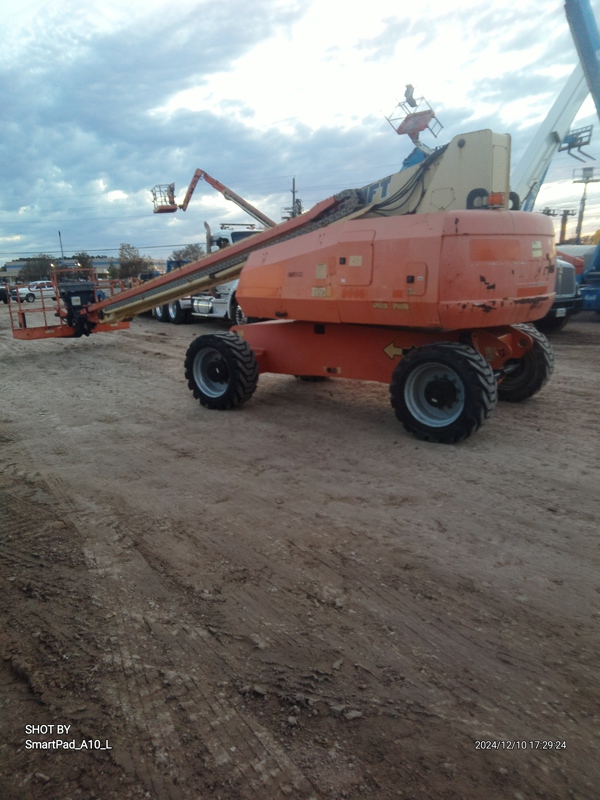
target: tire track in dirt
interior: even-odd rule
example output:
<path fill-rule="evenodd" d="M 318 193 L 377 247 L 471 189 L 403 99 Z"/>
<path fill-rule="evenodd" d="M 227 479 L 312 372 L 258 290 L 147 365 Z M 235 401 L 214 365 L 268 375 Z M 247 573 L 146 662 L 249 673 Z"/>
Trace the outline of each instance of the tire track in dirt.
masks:
<path fill-rule="evenodd" d="M 0 472 L 0 572 L 3 588 L 0 611 L 4 633 L 2 644 L 4 679 L 10 688 L 1 719 L 3 751 L 0 755 L 1 771 L 7 787 L 7 797 L 63 797 L 70 794 L 73 798 L 88 796 L 90 786 L 104 787 L 103 798 L 125 798 L 142 797 L 141 786 L 122 784 L 121 769 L 112 765 L 109 753 L 94 750 L 75 753 L 58 751 L 28 750 L 24 747 L 26 724 L 69 724 L 78 741 L 112 737 L 116 732 L 110 728 L 98 684 L 101 674 L 99 654 L 104 640 L 102 626 L 89 610 L 94 588 L 86 576 L 84 557 L 78 547 L 76 531 L 61 519 L 49 501 L 49 489 L 34 472 L 15 470 L 10 464 Z M 12 704 L 16 693 L 23 697 L 23 703 L 17 706 Z M 26 705 L 30 713 L 22 714 Z"/>
<path fill-rule="evenodd" d="M 87 535 L 84 547 L 89 569 L 103 584 L 100 594 L 103 615 L 110 619 L 111 635 L 119 647 L 111 656 L 118 705 L 126 718 L 140 734 L 142 741 L 151 742 L 151 751 L 130 756 L 137 774 L 161 798 L 182 798 L 191 770 L 198 767 L 187 759 L 188 746 L 182 739 L 182 730 L 197 739 L 207 754 L 208 769 L 222 773 L 220 780 L 244 797 L 264 796 L 265 790 L 275 797 L 285 788 L 292 787 L 295 797 L 309 797 L 313 792 L 310 783 L 287 757 L 265 728 L 239 711 L 229 697 L 238 694 L 230 683 L 237 678 L 239 668 L 205 630 L 197 629 L 170 586 L 164 586 L 162 578 L 144 559 L 118 519 L 98 518 L 97 513 L 77 508 L 75 503 L 58 481 L 51 481 L 55 496 L 62 496 L 71 507 L 70 518 L 83 536 L 93 525 L 94 539 Z M 176 680 L 157 680 L 165 671 L 177 676 Z M 224 674 L 228 679 L 226 687 L 218 685 Z M 173 708 L 180 709 L 176 725 Z M 187 619 L 185 630 L 180 624 Z"/>
<path fill-rule="evenodd" d="M 382 585 L 381 576 L 371 577 L 371 567 L 337 553 L 301 546 L 290 536 L 281 537 L 295 553 L 289 573 L 279 560 L 277 572 L 269 569 L 269 558 L 238 538 L 233 555 L 226 533 L 212 522 L 199 541 L 215 559 L 208 569 L 225 584 L 218 596 L 234 608 L 217 604 L 213 624 L 218 635 L 233 640 L 229 647 L 253 663 L 253 670 L 282 706 L 306 703 L 330 713 L 368 718 L 387 713 L 408 721 L 421 717 L 431 743 L 437 736 L 435 720 L 451 726 L 466 750 L 476 738 L 501 734 L 510 739 L 513 730 L 526 731 L 527 738 L 538 738 L 551 732 L 578 743 L 579 759 L 593 759 L 592 729 L 579 714 L 557 718 L 549 725 L 556 699 L 572 689 L 573 671 L 567 667 L 570 655 L 560 649 L 560 632 L 548 630 L 544 617 L 514 601 L 509 623 L 504 602 L 470 584 L 450 585 L 431 563 L 403 572 L 390 563 L 385 568 L 396 577 L 397 588 Z M 536 785 L 545 786 L 550 794 L 561 779 L 564 754 L 546 755 L 545 768 L 553 773 L 548 778 L 530 758 Z M 261 587 L 251 580 L 236 584 L 235 599 L 228 593 L 226 571 L 217 572 L 216 565 L 245 563 L 248 574 L 261 574 Z M 299 620 L 312 607 L 319 636 L 309 632 L 308 640 L 297 637 L 303 626 L 290 624 L 290 612 Z M 525 692 L 533 702 L 531 709 L 515 707 L 510 688 L 516 672 L 520 675 Z M 168 557 L 157 556 L 139 530 L 135 535 L 148 560 L 169 571 Z M 520 628 L 544 630 L 544 636 L 532 647 L 513 633 Z M 270 606 L 268 633 L 255 622 L 265 618 L 265 592 L 274 588 L 278 600 Z M 443 603 L 445 595 L 457 596 L 463 597 L 450 618 L 444 616 Z M 296 575 L 312 574 L 313 586 L 303 585 Z M 347 613 L 360 606 L 358 627 Z M 492 706 L 481 697 L 481 685 L 495 701 Z M 586 664 L 592 670 L 594 662 L 590 653 Z M 589 731 L 582 735 L 581 725 Z M 344 618 L 348 634 L 344 635 Z"/>
<path fill-rule="evenodd" d="M 57 479 L 44 488 L 44 497 L 55 496 L 54 507 L 39 504 L 40 489 L 33 489 L 30 499 L 14 498 L 4 490 L 0 516 L 6 537 L 0 550 L 0 562 L 5 570 L 23 577 L 6 576 L 13 589 L 22 591 L 36 604 L 21 624 L 41 629 L 35 645 L 23 659 L 15 653 L 15 669 L 23 674 L 43 703 L 65 707 L 64 686 L 74 690 L 72 671 L 61 669 L 60 660 L 66 658 L 81 664 L 85 654 L 101 695 L 105 718 L 119 722 L 111 733 L 120 740 L 110 756 L 134 778 L 141 780 L 153 797 L 177 800 L 204 796 L 220 785 L 241 798 L 289 796 L 313 797 L 311 785 L 260 723 L 235 707 L 237 666 L 206 630 L 198 629 L 187 613 L 138 554 L 117 520 L 98 518 L 95 512 L 81 511 L 63 483 Z M 106 629 L 103 637 L 82 646 L 71 639 L 75 630 L 89 631 L 89 614 Z M 28 548 L 39 544 L 44 560 L 50 555 L 52 579 L 37 580 L 30 574 L 39 566 L 35 555 L 28 555 Z M 38 614 L 36 610 L 50 599 L 47 588 L 53 585 L 52 596 L 61 598 L 61 603 Z M 65 537 L 79 538 L 84 539 L 84 557 Z M 74 600 L 66 615 L 62 613 L 66 595 Z M 68 566 L 65 575 L 57 576 L 62 561 Z M 34 664 L 42 650 L 44 667 Z M 56 533 L 50 545 L 46 538 L 49 530 Z M 63 548 L 57 546 L 56 534 L 60 531 Z M 49 624 L 48 612 L 54 617 L 54 627 Z M 196 745 L 190 756 L 190 741 Z"/>

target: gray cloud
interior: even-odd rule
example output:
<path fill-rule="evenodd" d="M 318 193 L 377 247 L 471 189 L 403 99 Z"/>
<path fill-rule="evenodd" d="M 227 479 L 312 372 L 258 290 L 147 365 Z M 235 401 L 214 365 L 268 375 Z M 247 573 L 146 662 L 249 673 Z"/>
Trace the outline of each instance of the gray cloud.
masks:
<path fill-rule="evenodd" d="M 264 0 L 254 4 L 252 15 L 241 0 L 229 0 L 227 4 L 211 4 L 169 16 L 152 17 L 129 27 L 110 32 L 90 33 L 83 25 L 46 15 L 39 17 L 28 38 L 5 54 L 0 65 L 4 124 L 0 147 L 4 189 L 0 209 L 1 234 L 26 232 L 28 250 L 43 249 L 49 235 L 35 232 L 72 222 L 81 206 L 90 207 L 89 220 L 96 212 L 95 230 L 105 229 L 105 240 L 114 241 L 114 228 L 135 229 L 130 217 L 137 212 L 141 217 L 151 209 L 141 207 L 139 194 L 183 163 L 195 164 L 194 152 L 201 154 L 218 150 L 225 162 L 245 148 L 250 162 L 261 136 L 235 136 L 233 123 L 215 114 L 180 112 L 164 119 L 150 116 L 150 110 L 166 103 L 176 92 L 202 84 L 213 73 L 226 70 L 249 49 L 301 15 L 301 8 L 290 4 L 281 10 Z M 119 190 L 135 196 L 135 204 L 108 203 L 104 192 L 90 192 L 89 183 L 102 179 L 109 190 Z M 77 225 L 79 239 L 91 228 L 83 211 Z M 109 218 L 119 212 L 130 219 L 125 227 Z M 6 245 L 0 242 L 0 252 L 6 251 Z M 102 223 L 104 215 L 111 221 Z"/>
<path fill-rule="evenodd" d="M 201 185 L 187 213 L 172 217 L 152 216 L 148 192 L 154 184 L 175 181 L 181 198 L 195 167 L 202 167 L 278 220 L 280 206 L 289 204 L 291 179 L 295 174 L 306 207 L 343 188 L 363 185 L 397 169 L 411 148 L 409 141 L 396 137 L 384 119 L 372 114 L 355 127 L 313 129 L 292 120 L 288 131 L 255 129 L 239 121 L 252 118 L 252 108 L 226 98 L 212 110 L 179 110 L 170 115 L 154 116 L 149 112 L 166 104 L 177 92 L 206 84 L 212 75 L 232 69 L 236 61 L 260 42 L 299 19 L 304 10 L 300 4 L 277 8 L 268 0 L 255 3 L 250 14 L 242 0 L 230 0 L 225 4 L 202 4 L 191 10 L 175 9 L 171 15 L 147 16 L 112 31 L 85 28 L 85 13 L 72 4 L 72 19 L 42 15 L 24 40 L 10 44 L 10 32 L 1 33 L 0 80 L 4 124 L 0 144 L 3 190 L 0 206 L 0 238 L 23 234 L 22 243 L 0 241 L 0 263 L 22 253 L 57 250 L 57 231 L 61 229 L 66 250 L 109 250 L 126 241 L 158 254 L 154 247 L 202 240 L 204 218 L 216 225 L 220 213 L 200 199 L 213 191 Z M 563 83 L 543 67 L 574 64 L 573 46 L 564 24 L 560 33 L 541 41 L 545 58 L 528 68 L 511 69 L 510 64 L 481 64 L 471 92 L 474 109 L 482 99 L 490 110 L 476 113 L 452 105 L 452 98 L 443 98 L 434 105 L 445 127 L 437 143 L 448 141 L 455 134 L 479 128 L 505 131 L 501 109 L 513 98 L 529 96 L 537 106 L 549 108 Z M 506 52 L 526 52 L 542 22 L 537 14 L 506 13 L 491 9 L 478 20 L 464 20 L 466 34 L 484 42 L 481 30 L 494 31 Z M 373 60 L 391 60 L 405 36 L 434 36 L 429 19 L 393 17 L 378 36 L 358 42 L 358 49 Z M 534 130 L 525 118 L 515 137 L 515 153 L 522 152 Z M 452 19 L 457 11 L 450 9 L 438 23 Z M 126 199 L 109 195 L 114 191 L 126 193 Z M 275 64 L 274 69 L 284 72 L 285 65 Z"/>

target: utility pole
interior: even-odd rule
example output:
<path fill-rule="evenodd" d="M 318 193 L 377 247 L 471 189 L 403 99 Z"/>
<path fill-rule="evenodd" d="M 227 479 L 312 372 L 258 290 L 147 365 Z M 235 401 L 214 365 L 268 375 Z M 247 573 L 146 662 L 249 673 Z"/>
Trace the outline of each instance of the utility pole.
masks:
<path fill-rule="evenodd" d="M 292 181 L 292 188 L 291 190 L 293 203 L 291 207 L 282 208 L 281 212 L 282 220 L 286 220 L 297 217 L 303 213 L 302 201 L 296 197 L 296 187 L 295 176 Z"/>
<path fill-rule="evenodd" d="M 576 232 L 576 244 L 581 244 L 581 234 L 587 194 L 587 187 L 590 182 L 599 182 L 600 178 L 595 177 L 595 167 L 585 167 L 574 171 L 574 183 L 584 183 L 584 191 L 580 203 L 577 227 Z"/>
<path fill-rule="evenodd" d="M 575 216 L 576 211 L 572 209 L 563 209 L 561 213 L 561 222 L 560 231 L 559 244 L 564 244 L 566 240 L 566 235 L 567 221 L 569 216 Z"/>
<path fill-rule="evenodd" d="M 566 231 L 568 218 L 575 215 L 577 212 L 571 209 L 562 209 L 560 212 L 561 221 L 560 226 L 559 244 L 564 244 L 566 241 Z M 558 210 L 547 207 L 541 212 L 545 215 L 554 217 L 558 216 L 559 212 Z"/>

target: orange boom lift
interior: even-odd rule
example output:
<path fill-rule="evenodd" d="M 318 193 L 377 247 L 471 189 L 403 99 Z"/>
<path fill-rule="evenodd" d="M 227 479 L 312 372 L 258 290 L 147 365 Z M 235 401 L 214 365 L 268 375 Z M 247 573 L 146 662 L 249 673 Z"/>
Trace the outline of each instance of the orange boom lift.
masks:
<path fill-rule="evenodd" d="M 553 224 L 548 217 L 518 210 L 518 199 L 509 193 L 510 137 L 484 130 L 459 136 L 415 165 L 358 190 L 350 190 L 329 198 L 303 214 L 173 272 L 98 302 L 95 297 L 56 288 L 63 304 L 59 326 L 50 326 L 35 336 L 79 336 L 116 326 L 153 307 L 239 277 L 237 298 L 246 316 L 262 321 L 195 338 L 185 356 L 185 376 L 194 396 L 208 409 L 231 409 L 251 399 L 261 373 L 272 372 L 312 379 L 332 377 L 380 381 L 390 385 L 391 403 L 401 424 L 420 439 L 453 444 L 474 433 L 492 412 L 498 398 L 521 402 L 539 391 L 551 375 L 554 357 L 544 336 L 527 324 L 544 316 L 554 300 L 555 250 Z M 16 337 L 33 338 L 22 310 Z M 166 205 L 176 209 L 173 188 Z"/>

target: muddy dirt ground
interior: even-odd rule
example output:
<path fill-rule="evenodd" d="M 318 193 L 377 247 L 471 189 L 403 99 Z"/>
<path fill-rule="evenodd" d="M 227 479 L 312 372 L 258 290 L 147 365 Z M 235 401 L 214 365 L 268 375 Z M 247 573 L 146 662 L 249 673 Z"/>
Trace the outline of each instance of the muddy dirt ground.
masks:
<path fill-rule="evenodd" d="M 187 344 L 209 326 L 172 326 L 142 316 L 129 331 L 64 341 L 22 342 L 11 339 L 6 306 L 0 305 L 0 620 L 1 626 L 0 797 L 12 800 L 128 800 L 412 798 L 439 800 L 593 800 L 600 797 L 598 471 L 600 321 L 584 313 L 553 338 L 557 367 L 551 382 L 533 401 L 500 405 L 480 432 L 459 446 L 425 445 L 405 434 L 390 409 L 387 386 L 367 383 L 305 383 L 289 377 L 264 375 L 252 401 L 233 413 L 202 410 L 184 384 L 182 362 Z"/>

